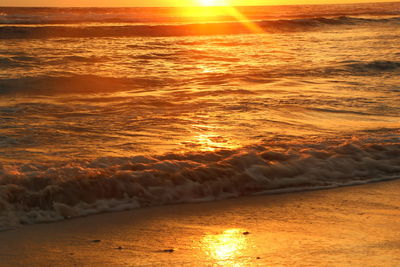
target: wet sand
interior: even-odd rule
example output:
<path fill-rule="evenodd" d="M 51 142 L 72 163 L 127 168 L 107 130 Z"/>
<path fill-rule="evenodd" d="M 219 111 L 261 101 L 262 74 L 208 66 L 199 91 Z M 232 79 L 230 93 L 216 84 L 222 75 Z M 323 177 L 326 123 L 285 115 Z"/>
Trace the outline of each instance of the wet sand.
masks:
<path fill-rule="evenodd" d="M 150 208 L 132 211 L 99 215 L 56 223 L 25 226 L 18 229 L 0 233 L 0 266 L 292 266 L 400 266 L 400 180 L 387 182 L 328 190 L 276 195 L 248 197 L 210 203 L 178 205 Z"/>

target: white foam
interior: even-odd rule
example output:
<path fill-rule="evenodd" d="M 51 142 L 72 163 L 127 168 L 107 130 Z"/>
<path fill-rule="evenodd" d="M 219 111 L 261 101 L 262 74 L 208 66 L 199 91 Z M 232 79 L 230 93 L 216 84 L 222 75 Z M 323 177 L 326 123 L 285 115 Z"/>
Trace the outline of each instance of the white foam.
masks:
<path fill-rule="evenodd" d="M 318 144 L 293 144 L 289 147 L 283 143 L 279 146 L 275 144 L 275 150 L 268 147 L 244 148 L 235 150 L 228 153 L 210 152 L 179 154 L 171 154 L 160 156 L 118 157 L 99 158 L 93 161 L 78 161 L 63 163 L 11 165 L 3 165 L 0 169 L 0 228 L 5 229 L 23 224 L 27 224 L 54 221 L 106 212 L 125 210 L 158 205 L 208 201 L 254 194 L 291 192 L 360 184 L 398 178 L 400 174 L 400 144 L 391 142 L 382 144 L 343 141 L 342 145 L 331 141 Z"/>

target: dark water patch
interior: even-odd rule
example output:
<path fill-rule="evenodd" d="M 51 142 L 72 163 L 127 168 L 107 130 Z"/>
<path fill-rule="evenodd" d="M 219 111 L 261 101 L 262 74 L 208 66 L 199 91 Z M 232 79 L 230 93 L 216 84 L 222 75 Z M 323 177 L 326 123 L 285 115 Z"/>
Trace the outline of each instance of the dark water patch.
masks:
<path fill-rule="evenodd" d="M 137 44 L 132 44 L 134 45 L 127 45 L 127 48 L 136 49 L 144 49 L 148 47 L 145 46 Z"/>
<path fill-rule="evenodd" d="M 38 63 L 39 61 L 38 59 L 33 57 L 25 56 L 13 55 L 15 56 L 1 57 L 0 55 L 0 69 L 17 68 L 26 68 L 33 67 L 34 63 Z"/>
<path fill-rule="evenodd" d="M 350 114 L 366 116 L 375 116 L 379 114 L 375 114 L 369 113 L 356 111 L 346 110 L 331 109 L 327 108 L 306 108 L 309 110 L 320 112 L 331 113 L 346 114 Z"/>
<path fill-rule="evenodd" d="M 317 77 L 324 78 L 335 78 L 331 82 L 344 83 L 355 85 L 360 85 L 359 83 L 352 81 L 348 81 L 336 80 L 340 77 L 347 76 L 380 76 L 387 73 L 394 74 L 400 71 L 400 62 L 394 61 L 386 61 L 376 60 L 374 61 L 359 62 L 353 63 L 339 63 L 335 66 L 323 66 L 319 67 L 314 65 L 305 66 L 299 70 L 299 68 L 290 66 L 283 68 L 272 66 L 264 71 L 257 70 L 252 73 L 248 74 L 237 75 L 237 78 L 246 82 L 261 83 L 268 83 L 277 79 L 294 77 L 313 78 Z M 308 83 L 312 83 L 310 80 Z"/>
<path fill-rule="evenodd" d="M 16 61 L 11 58 L 0 58 L 0 69 L 15 68 L 21 67 L 25 67 L 27 66 Z"/>
<path fill-rule="evenodd" d="M 335 67 L 329 67 L 321 69 L 314 69 L 315 74 L 319 72 L 322 74 L 334 76 L 332 75 L 338 75 L 345 74 L 357 76 L 363 76 L 367 75 L 369 76 L 380 75 L 386 72 L 396 72 L 400 70 L 400 62 L 396 61 L 374 60 L 373 61 L 357 62 L 346 63 Z"/>
<path fill-rule="evenodd" d="M 358 72 L 362 72 L 379 71 L 377 72 L 392 71 L 399 70 L 400 68 L 400 62 L 394 61 L 371 61 L 373 62 L 368 62 L 364 63 L 364 62 L 355 63 L 347 64 L 346 66 L 351 69 Z"/>
<path fill-rule="evenodd" d="M 318 71 L 322 75 L 327 75 L 331 76 L 340 75 L 366 76 L 378 76 L 384 73 L 392 73 L 400 71 L 400 62 L 396 61 L 374 60 L 373 61 L 357 62 L 352 62 L 343 64 L 336 67 L 329 67 L 322 69 L 318 70 L 317 68 L 310 72 L 318 75 Z"/>
<path fill-rule="evenodd" d="M 259 84 L 273 83 L 277 81 L 277 79 L 272 78 L 268 77 L 264 77 L 260 75 L 256 74 L 258 75 L 254 75 L 248 76 L 247 75 L 242 78 L 243 81 L 253 83 L 261 83 Z"/>
<path fill-rule="evenodd" d="M 11 79 L 0 79 L 0 94 L 25 94 L 44 95 L 69 94 L 107 93 L 121 91 L 133 91 L 138 89 L 142 90 L 145 88 L 158 88 L 171 85 L 170 84 L 175 82 L 175 80 L 166 78 L 147 77 L 125 78 L 119 78 L 105 77 L 93 75 L 70 75 L 66 76 L 42 76 L 26 77 Z"/>

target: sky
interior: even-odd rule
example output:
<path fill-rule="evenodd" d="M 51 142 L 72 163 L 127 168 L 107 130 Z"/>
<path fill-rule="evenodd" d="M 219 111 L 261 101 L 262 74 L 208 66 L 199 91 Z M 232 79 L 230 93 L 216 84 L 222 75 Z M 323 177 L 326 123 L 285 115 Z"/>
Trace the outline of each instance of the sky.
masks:
<path fill-rule="evenodd" d="M 94 7 L 115 6 L 122 6 L 126 7 L 133 6 L 186 6 L 201 5 L 202 1 L 206 1 L 210 2 L 215 1 L 226 1 L 233 5 L 273 5 L 308 4 L 319 4 L 342 3 L 381 2 L 387 2 L 391 0 L 377 0 L 373 1 L 363 0 L 331 0 L 325 1 L 321 0 L 96 0 L 98 1 L 92 0 L 0 0 L 0 6 L 67 6 L 71 7 L 86 6 Z"/>

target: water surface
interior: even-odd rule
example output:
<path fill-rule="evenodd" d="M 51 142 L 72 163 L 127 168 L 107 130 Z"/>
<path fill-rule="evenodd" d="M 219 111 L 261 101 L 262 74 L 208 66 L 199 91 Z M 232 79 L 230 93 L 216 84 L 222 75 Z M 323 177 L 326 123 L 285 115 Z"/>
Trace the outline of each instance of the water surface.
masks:
<path fill-rule="evenodd" d="M 400 89 L 399 84 L 400 62 L 400 3 L 385 4 L 269 7 L 203 10 L 161 9 L 42 9 L 0 8 L 0 227 L 61 219 L 95 213 L 164 204 L 210 200 L 273 191 L 290 191 L 341 186 L 397 178 L 400 172 Z"/>

